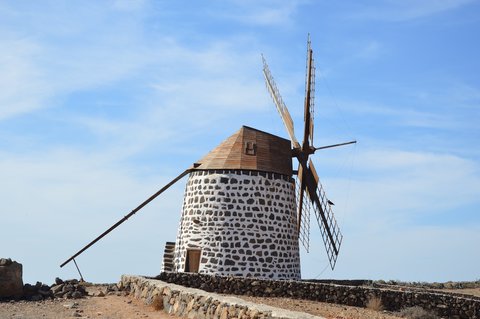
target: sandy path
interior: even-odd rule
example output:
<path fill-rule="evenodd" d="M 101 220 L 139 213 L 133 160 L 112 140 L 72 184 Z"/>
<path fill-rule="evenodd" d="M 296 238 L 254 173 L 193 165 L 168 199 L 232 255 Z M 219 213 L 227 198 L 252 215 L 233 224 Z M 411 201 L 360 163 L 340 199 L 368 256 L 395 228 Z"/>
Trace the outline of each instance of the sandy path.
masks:
<path fill-rule="evenodd" d="M 44 318 L 51 319 L 80 318 L 119 319 L 135 319 L 139 318 L 160 319 L 174 319 L 178 318 L 167 314 L 162 311 L 156 311 L 152 308 L 129 296 L 125 296 L 119 293 L 118 295 L 108 295 L 104 297 L 88 297 L 83 299 L 71 300 L 52 300 L 37 302 L 28 302 L 24 301 L 16 302 L 0 302 L 0 319 L 40 319 Z"/>

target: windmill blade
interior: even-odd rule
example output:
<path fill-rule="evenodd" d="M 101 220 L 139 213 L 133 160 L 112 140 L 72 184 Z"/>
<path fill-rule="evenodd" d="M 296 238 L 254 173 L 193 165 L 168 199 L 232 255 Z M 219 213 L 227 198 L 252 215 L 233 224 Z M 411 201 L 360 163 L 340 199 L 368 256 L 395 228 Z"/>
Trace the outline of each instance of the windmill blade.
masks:
<path fill-rule="evenodd" d="M 341 233 L 323 188 L 319 181 L 319 179 L 312 161 L 310 159 L 308 167 L 304 175 L 305 182 L 307 193 L 311 201 L 324 243 L 332 270 L 334 269 L 343 237 Z"/>
<path fill-rule="evenodd" d="M 295 136 L 294 131 L 294 126 L 293 121 L 287 108 L 281 96 L 272 76 L 265 59 L 262 54 L 263 68 L 263 72 L 265 79 L 267 88 L 281 117 L 289 136 L 292 143 L 293 148 L 299 148 L 300 146 Z"/>
<path fill-rule="evenodd" d="M 302 145 L 302 149 L 304 150 L 308 149 L 310 145 L 313 145 L 314 119 L 314 110 L 315 76 L 315 68 L 314 64 L 313 51 L 311 48 L 310 36 L 307 42 L 307 52 L 306 71 L 305 90 L 304 113 L 304 137 Z"/>
<path fill-rule="evenodd" d="M 298 172 L 296 182 L 297 224 L 298 238 L 308 253 L 309 252 L 310 232 L 310 219 L 312 207 L 311 202 L 307 196 L 305 196 L 305 185 L 303 175 L 304 171 L 301 164 L 299 164 Z"/>

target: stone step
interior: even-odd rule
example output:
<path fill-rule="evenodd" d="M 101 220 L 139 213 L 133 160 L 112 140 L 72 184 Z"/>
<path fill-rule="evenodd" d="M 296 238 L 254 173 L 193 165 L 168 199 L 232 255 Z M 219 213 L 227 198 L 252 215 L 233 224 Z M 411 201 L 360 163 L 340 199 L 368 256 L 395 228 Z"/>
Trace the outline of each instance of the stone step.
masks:
<path fill-rule="evenodd" d="M 173 271 L 174 265 L 173 261 L 174 257 L 175 247 L 175 242 L 166 242 L 165 244 L 163 257 L 162 270 L 165 271 Z"/>

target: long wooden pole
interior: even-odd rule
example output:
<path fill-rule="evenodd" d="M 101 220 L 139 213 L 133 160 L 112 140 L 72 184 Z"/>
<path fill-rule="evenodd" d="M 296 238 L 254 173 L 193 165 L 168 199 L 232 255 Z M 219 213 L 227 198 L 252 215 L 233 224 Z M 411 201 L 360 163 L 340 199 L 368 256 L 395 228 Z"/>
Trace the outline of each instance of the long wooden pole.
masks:
<path fill-rule="evenodd" d="M 98 241 L 120 225 L 137 212 L 166 190 L 194 169 L 190 168 L 179 175 L 174 179 L 138 206 L 112 226 L 84 247 L 74 255 L 59 266 L 62 267 L 71 261 L 93 245 Z"/>

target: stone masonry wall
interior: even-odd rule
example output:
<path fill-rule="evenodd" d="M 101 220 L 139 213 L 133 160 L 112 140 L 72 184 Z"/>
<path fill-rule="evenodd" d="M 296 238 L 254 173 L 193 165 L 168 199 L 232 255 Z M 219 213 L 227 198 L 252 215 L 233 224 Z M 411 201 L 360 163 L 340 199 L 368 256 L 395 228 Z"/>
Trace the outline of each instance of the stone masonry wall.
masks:
<path fill-rule="evenodd" d="M 300 279 L 300 262 L 298 240 L 296 233 L 296 216 L 294 182 L 290 177 L 280 174 L 240 170 L 210 170 L 191 172 L 186 188 L 181 220 L 176 242 L 174 260 L 174 271 L 179 272 L 185 271 L 187 249 L 201 249 L 199 273 L 207 274 L 278 279 Z"/>
<path fill-rule="evenodd" d="M 261 280 L 250 278 L 243 278 L 225 277 L 186 273 L 161 273 L 156 279 L 188 287 L 197 288 L 207 291 L 223 294 L 244 295 L 268 297 L 282 297 L 311 300 L 361 307 L 365 307 L 369 300 L 373 297 L 380 298 L 382 303 L 386 310 L 395 311 L 414 306 L 419 306 L 444 318 L 480 318 L 480 298 L 470 297 L 462 297 L 446 293 L 437 293 L 406 290 L 402 291 L 360 286 L 347 286 L 331 284 L 296 281 Z"/>
<path fill-rule="evenodd" d="M 120 289 L 128 290 L 135 298 L 142 300 L 147 305 L 154 305 L 158 310 L 163 309 L 166 313 L 180 317 L 202 319 L 265 319 L 269 318 L 276 319 L 324 319 L 324 318 L 303 313 L 290 311 L 253 303 L 242 300 L 238 298 L 210 293 L 198 289 L 194 289 L 167 283 L 159 280 L 148 279 L 143 277 L 123 275 L 118 285 Z"/>

